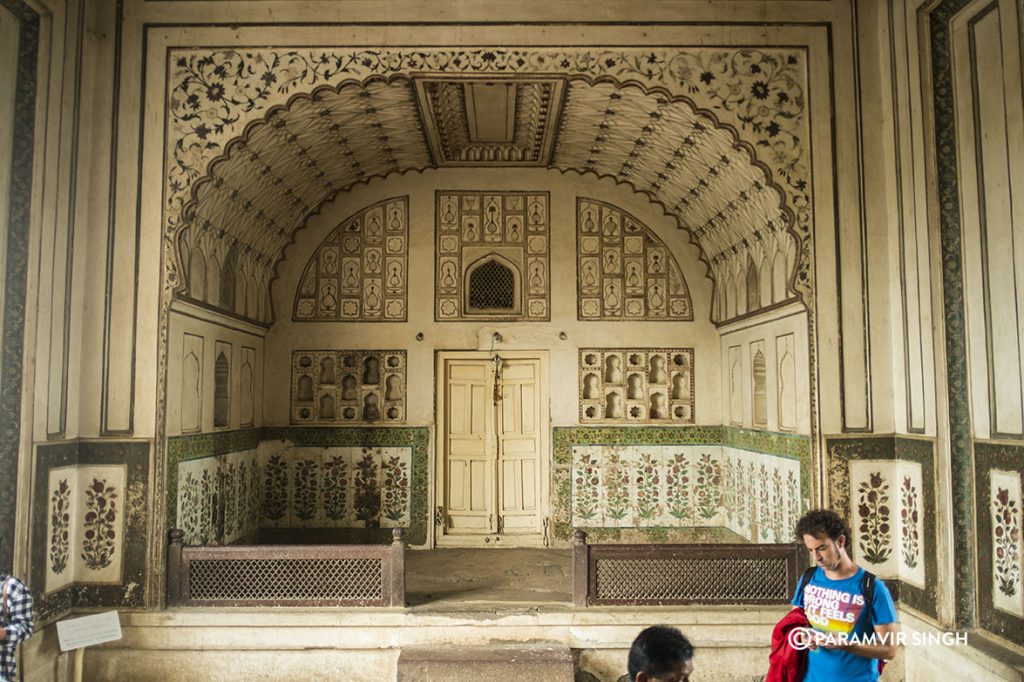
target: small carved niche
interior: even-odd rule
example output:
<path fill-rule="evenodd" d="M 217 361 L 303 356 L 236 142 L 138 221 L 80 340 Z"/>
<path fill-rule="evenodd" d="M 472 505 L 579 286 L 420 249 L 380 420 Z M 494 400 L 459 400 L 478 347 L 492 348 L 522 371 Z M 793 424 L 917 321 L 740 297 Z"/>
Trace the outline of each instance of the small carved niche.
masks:
<path fill-rule="evenodd" d="M 676 348 L 672 349 L 581 349 L 579 355 L 580 423 L 667 423 L 694 424 L 693 348 Z"/>
<path fill-rule="evenodd" d="M 405 417 L 406 350 L 298 350 L 293 352 L 291 423 L 296 424 L 393 424 L 404 423 Z"/>

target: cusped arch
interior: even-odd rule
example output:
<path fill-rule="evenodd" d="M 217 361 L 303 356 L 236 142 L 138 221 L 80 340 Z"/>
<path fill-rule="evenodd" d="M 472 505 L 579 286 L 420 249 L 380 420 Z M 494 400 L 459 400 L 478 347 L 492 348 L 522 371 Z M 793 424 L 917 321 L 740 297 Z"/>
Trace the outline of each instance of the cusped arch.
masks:
<path fill-rule="evenodd" d="M 482 315 L 518 315 L 522 313 L 522 272 L 517 264 L 499 254 L 493 252 L 482 256 L 466 265 L 465 269 L 463 297 L 463 310 L 465 316 Z"/>
<path fill-rule="evenodd" d="M 307 221 L 337 194 L 372 178 L 435 167 L 411 77 L 405 73 L 343 81 L 295 95 L 247 125 L 240 136 L 224 146 L 224 153 L 207 165 L 204 175 L 191 184 L 191 196 L 182 209 L 176 235 L 180 271 L 179 292 L 188 291 L 189 263 L 180 257 L 213 234 L 215 240 L 243 246 L 238 256 L 245 271 L 255 273 L 265 300 L 285 248 Z M 793 231 L 794 219 L 783 191 L 738 132 L 689 99 L 666 90 L 611 78 L 564 74 L 565 100 L 549 167 L 610 178 L 648 197 L 689 232 L 714 280 L 718 262 L 766 235 Z M 795 297 L 792 287 L 797 261 L 787 259 L 787 299 Z M 258 321 L 269 322 L 273 311 L 264 304 Z M 499 167 L 510 162 L 498 155 L 489 163 Z M 207 253 L 226 253 L 225 247 Z M 247 304 L 242 315 L 252 315 Z"/>

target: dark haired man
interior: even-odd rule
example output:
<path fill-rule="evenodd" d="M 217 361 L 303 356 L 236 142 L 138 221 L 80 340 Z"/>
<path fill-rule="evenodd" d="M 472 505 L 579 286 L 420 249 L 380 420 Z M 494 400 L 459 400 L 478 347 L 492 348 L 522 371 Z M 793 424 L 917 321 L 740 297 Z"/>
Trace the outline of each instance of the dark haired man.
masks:
<path fill-rule="evenodd" d="M 30 593 L 22 582 L 5 571 L 0 571 L 0 682 L 14 682 L 16 674 L 16 648 L 19 643 L 31 635 L 33 630 L 33 601 Z"/>
<path fill-rule="evenodd" d="M 883 582 L 857 565 L 850 557 L 847 550 L 851 533 L 844 520 L 835 512 L 820 509 L 807 512 L 797 523 L 796 534 L 804 543 L 816 565 L 802 578 L 791 603 L 796 607 L 802 607 L 815 633 L 809 639 L 806 682 L 820 682 L 838 680 L 873 682 L 879 678 L 879 668 L 876 659 L 891 659 L 896 653 L 899 628 L 891 595 Z"/>
<path fill-rule="evenodd" d="M 652 626 L 641 631 L 632 644 L 628 657 L 629 681 L 634 682 L 686 682 L 694 669 L 692 661 L 694 647 L 678 629 L 666 626 Z"/>

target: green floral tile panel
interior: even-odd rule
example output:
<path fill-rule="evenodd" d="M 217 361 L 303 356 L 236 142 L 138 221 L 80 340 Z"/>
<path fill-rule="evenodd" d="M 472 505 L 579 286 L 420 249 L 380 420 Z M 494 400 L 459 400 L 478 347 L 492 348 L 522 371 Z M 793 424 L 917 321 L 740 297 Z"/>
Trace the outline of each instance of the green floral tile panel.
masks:
<path fill-rule="evenodd" d="M 279 448 L 265 448 L 260 458 L 261 505 L 260 524 L 265 527 L 376 528 L 408 527 L 411 522 L 412 497 L 411 476 L 413 452 L 411 447 L 370 448 L 366 447 L 297 447 L 281 444 Z"/>

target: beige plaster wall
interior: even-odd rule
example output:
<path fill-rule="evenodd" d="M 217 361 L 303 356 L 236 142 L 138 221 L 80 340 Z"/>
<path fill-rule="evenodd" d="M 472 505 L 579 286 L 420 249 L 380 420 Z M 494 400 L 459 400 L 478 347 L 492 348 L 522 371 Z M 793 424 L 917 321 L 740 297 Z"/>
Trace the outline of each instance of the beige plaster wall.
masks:
<path fill-rule="evenodd" d="M 695 402 L 697 423 L 720 424 L 719 349 L 717 329 L 709 322 L 711 282 L 686 234 L 660 208 L 623 185 L 576 174 L 545 170 L 442 169 L 372 181 L 338 197 L 300 231 L 278 268 L 279 276 L 272 286 L 275 321 L 267 336 L 267 388 L 264 405 L 267 424 L 288 425 L 291 352 L 298 349 L 408 349 L 408 425 L 431 425 L 434 420 L 435 351 L 441 350 L 542 350 L 550 353 L 551 425 L 578 424 L 578 349 L 582 347 L 693 347 L 695 351 Z M 551 268 L 551 322 L 434 322 L 434 219 L 435 189 L 490 190 L 533 190 L 550 192 Z M 387 198 L 409 195 L 409 316 L 404 323 L 298 323 L 290 321 L 297 283 L 315 247 L 343 220 L 364 207 Z M 582 322 L 577 320 L 576 287 L 576 197 L 600 198 L 629 212 L 657 233 L 677 260 L 689 287 L 695 318 L 693 322 Z M 502 342 L 492 342 L 493 332 L 501 334 Z"/>
<path fill-rule="evenodd" d="M 171 436 L 188 433 L 256 427 L 262 425 L 262 393 L 264 366 L 264 329 L 193 305 L 178 303 L 171 317 L 168 359 L 167 434 Z M 227 425 L 214 427 L 215 364 L 217 359 L 218 349 L 225 349 L 229 364 L 229 418 Z M 195 405 L 195 388 L 186 384 L 182 371 L 184 357 L 195 350 L 197 356 L 201 354 L 199 404 Z M 252 394 L 248 397 L 243 390 L 243 365 L 247 362 L 252 368 Z M 187 419 L 191 424 L 183 422 L 183 403 L 190 408 L 189 415 L 199 414 L 198 430 L 192 419 Z M 242 404 L 251 399 L 251 410 Z"/>

